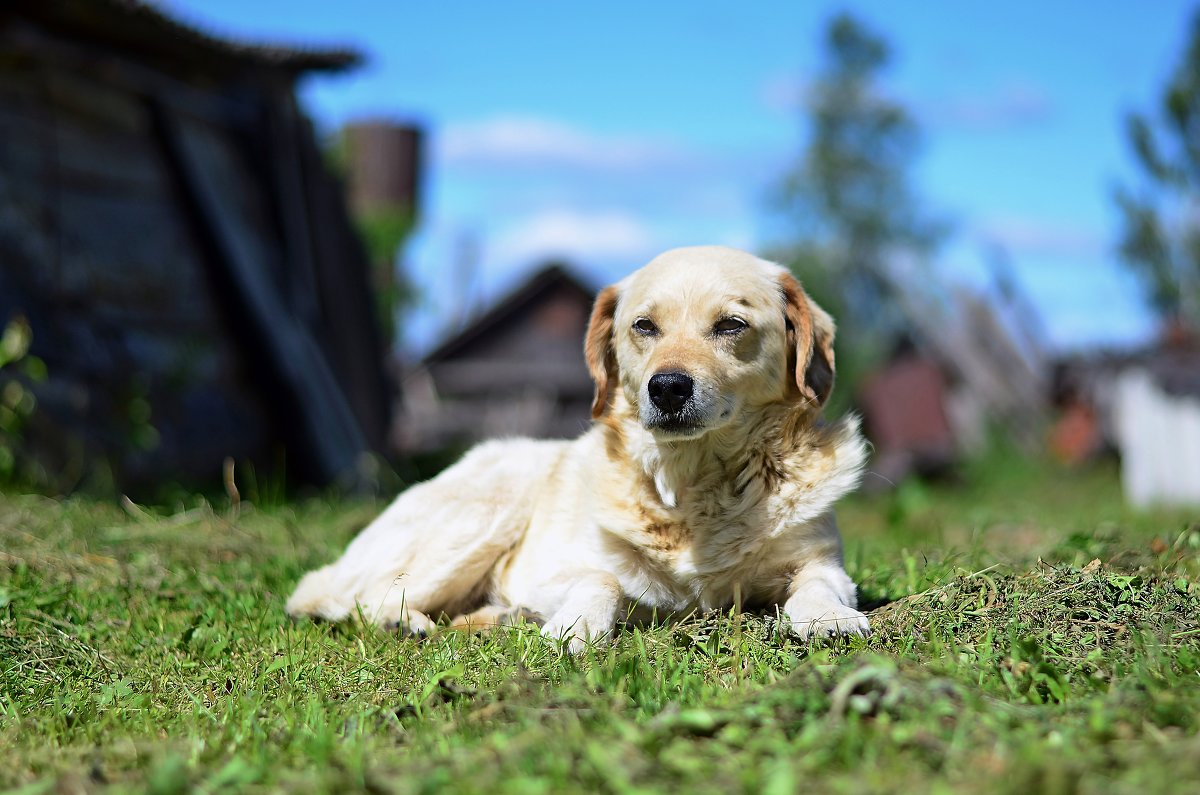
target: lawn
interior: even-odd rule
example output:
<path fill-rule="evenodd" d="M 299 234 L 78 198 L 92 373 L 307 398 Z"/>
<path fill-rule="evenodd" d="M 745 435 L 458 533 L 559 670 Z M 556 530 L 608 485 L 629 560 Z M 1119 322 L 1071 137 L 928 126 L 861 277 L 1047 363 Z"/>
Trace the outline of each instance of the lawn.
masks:
<path fill-rule="evenodd" d="M 327 500 L 256 506 L 191 498 L 166 511 L 92 500 L 0 495 L 0 788 L 26 792 L 150 791 L 439 792 L 1096 792 L 1200 792 L 1200 524 L 1197 512 L 1133 512 L 1123 506 L 1112 467 L 1076 472 L 1002 456 L 970 467 L 956 485 L 904 485 L 890 496 L 852 498 L 840 510 L 850 573 L 859 583 L 875 629 L 871 638 L 802 643 L 784 635 L 769 615 L 705 615 L 665 626 L 621 631 L 616 640 L 573 659 L 522 626 L 480 637 L 448 632 L 421 640 L 356 626 L 290 624 L 281 609 L 301 572 L 331 559 L 380 506 Z"/>

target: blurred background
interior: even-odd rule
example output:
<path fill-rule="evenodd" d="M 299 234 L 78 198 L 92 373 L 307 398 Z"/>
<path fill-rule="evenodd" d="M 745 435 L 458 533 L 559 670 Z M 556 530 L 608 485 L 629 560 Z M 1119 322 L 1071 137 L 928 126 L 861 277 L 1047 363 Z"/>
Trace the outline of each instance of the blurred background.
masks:
<path fill-rule="evenodd" d="M 671 246 L 733 245 L 788 264 L 840 324 L 834 413 L 860 411 L 877 452 L 865 488 L 887 490 L 921 477 L 951 477 L 996 445 L 1071 467 L 1116 460 L 1131 504 L 1200 503 L 1200 15 L 1184 1 L 1090 9 L 1071 4 L 841 3 L 535 5 L 201 0 L 9 0 L 0 12 L 0 482 L 21 490 L 144 494 L 250 481 L 374 490 L 427 475 L 474 440 L 501 434 L 573 436 L 587 426 L 591 390 L 580 347 L 593 294 Z"/>

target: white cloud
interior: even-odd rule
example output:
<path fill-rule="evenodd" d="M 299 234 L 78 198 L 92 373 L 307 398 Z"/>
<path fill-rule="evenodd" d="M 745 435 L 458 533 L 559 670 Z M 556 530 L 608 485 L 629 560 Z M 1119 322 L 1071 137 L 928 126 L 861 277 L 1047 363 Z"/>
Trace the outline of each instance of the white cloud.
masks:
<path fill-rule="evenodd" d="M 1025 79 L 1011 79 L 992 87 L 967 93 L 934 98 L 916 97 L 894 92 L 885 84 L 881 89 L 884 97 L 908 109 L 922 125 L 937 129 L 954 129 L 975 132 L 990 132 L 1040 122 L 1050 117 L 1054 109 L 1052 98 L 1043 87 Z M 763 104 L 775 111 L 801 111 L 814 99 L 815 79 L 786 74 L 771 76 L 761 84 L 760 95 Z"/>
<path fill-rule="evenodd" d="M 667 163 L 681 162 L 687 157 L 679 143 L 642 137 L 599 135 L 553 119 L 521 116 L 501 116 L 477 122 L 449 125 L 442 132 L 436 144 L 438 154 L 448 164 L 517 166 L 524 168 L 534 165 L 585 167 L 599 169 L 635 169 Z"/>
<path fill-rule="evenodd" d="M 552 258 L 588 261 L 626 259 L 637 262 L 656 253 L 656 235 L 645 221 L 625 211 L 615 210 L 588 213 L 565 209 L 552 209 L 535 214 L 506 229 L 488 247 L 488 258 L 505 263 L 525 263 Z"/>
<path fill-rule="evenodd" d="M 1107 242 L 1102 231 L 1091 227 L 1041 218 L 1014 216 L 995 216 L 973 224 L 975 235 L 984 242 L 1000 245 L 1016 253 L 1033 253 L 1066 256 L 1101 256 L 1105 251 Z"/>
<path fill-rule="evenodd" d="M 1042 87 L 1025 80 L 1011 80 L 991 90 L 937 100 L 916 103 L 917 113 L 920 119 L 934 128 L 954 128 L 978 132 L 991 132 L 1043 121 L 1053 113 L 1053 103 L 1049 95 Z"/>
<path fill-rule="evenodd" d="M 759 96 L 764 105 L 771 110 L 791 112 L 804 107 L 809 98 L 811 87 L 811 81 L 790 73 L 771 76 L 764 81 L 760 87 Z"/>

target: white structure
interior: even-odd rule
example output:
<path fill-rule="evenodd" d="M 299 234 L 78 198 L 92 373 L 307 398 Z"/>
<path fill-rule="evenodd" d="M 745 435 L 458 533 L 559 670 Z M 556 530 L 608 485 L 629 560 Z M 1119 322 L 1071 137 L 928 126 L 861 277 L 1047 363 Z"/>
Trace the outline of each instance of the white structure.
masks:
<path fill-rule="evenodd" d="M 1115 436 L 1121 455 L 1123 488 L 1129 503 L 1141 507 L 1152 505 L 1200 505 L 1200 396 L 1178 396 L 1166 393 L 1146 369 L 1133 368 L 1123 371 L 1117 378 L 1114 406 Z"/>

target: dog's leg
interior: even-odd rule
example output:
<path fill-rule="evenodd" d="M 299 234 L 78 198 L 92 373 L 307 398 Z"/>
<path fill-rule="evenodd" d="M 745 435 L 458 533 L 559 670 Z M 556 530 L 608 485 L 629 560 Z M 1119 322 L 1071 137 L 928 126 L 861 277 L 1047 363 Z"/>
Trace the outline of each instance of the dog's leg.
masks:
<path fill-rule="evenodd" d="M 403 573 L 386 582 L 378 582 L 358 599 L 358 607 L 369 621 L 388 628 L 398 628 L 409 634 L 427 634 L 433 631 L 436 622 L 429 617 L 439 615 L 446 607 L 462 601 L 487 578 L 489 572 L 505 550 L 495 542 L 496 531 L 480 533 L 473 546 L 462 544 L 456 554 L 433 554 L 418 562 L 424 565 L 407 567 L 418 574 Z"/>
<path fill-rule="evenodd" d="M 286 611 L 293 619 L 305 616 L 331 621 L 341 621 L 349 617 L 354 607 L 353 597 L 348 597 L 331 587 L 336 566 L 328 565 L 310 572 L 303 577 L 286 604 Z"/>
<path fill-rule="evenodd" d="M 500 627 L 517 625 L 523 622 L 528 622 L 541 625 L 542 621 L 540 616 L 523 608 L 500 605 L 487 605 L 468 613 L 454 617 L 449 624 L 448 629 L 477 633 Z"/>
<path fill-rule="evenodd" d="M 608 636 L 615 627 L 623 601 L 623 591 L 617 579 L 611 574 L 594 570 L 572 572 L 543 587 L 540 596 L 559 605 L 548 617 L 541 632 L 548 638 L 567 641 L 569 653 L 576 654 L 582 652 L 587 644 Z"/>
<path fill-rule="evenodd" d="M 837 560 L 818 560 L 805 565 L 793 578 L 783 610 L 790 621 L 792 631 L 802 638 L 818 635 L 855 634 L 866 636 L 870 631 L 867 617 L 856 609 L 856 587 Z"/>
<path fill-rule="evenodd" d="M 510 440 L 483 444 L 434 479 L 415 485 L 403 493 L 352 541 L 337 562 L 304 576 L 287 605 L 289 615 L 341 620 L 358 617 L 383 626 L 399 626 L 410 632 L 430 631 L 430 617 L 465 608 L 488 582 L 492 567 L 519 542 L 529 523 L 538 487 L 544 484 L 565 449 L 564 443 Z"/>

